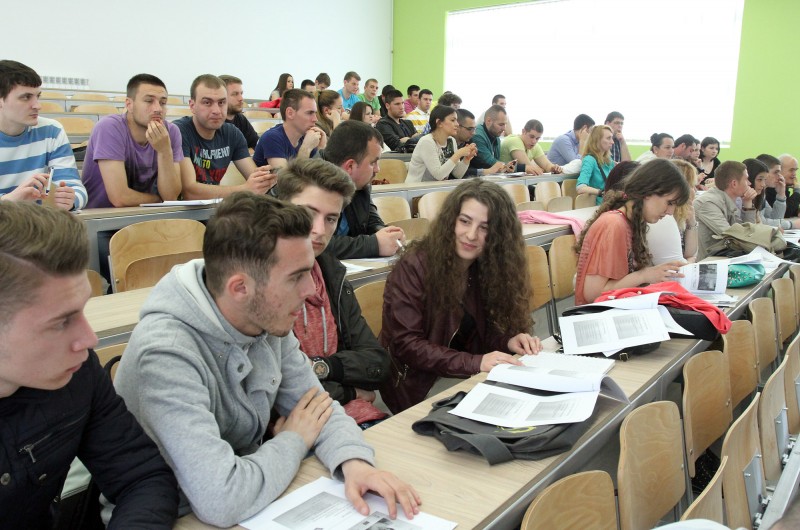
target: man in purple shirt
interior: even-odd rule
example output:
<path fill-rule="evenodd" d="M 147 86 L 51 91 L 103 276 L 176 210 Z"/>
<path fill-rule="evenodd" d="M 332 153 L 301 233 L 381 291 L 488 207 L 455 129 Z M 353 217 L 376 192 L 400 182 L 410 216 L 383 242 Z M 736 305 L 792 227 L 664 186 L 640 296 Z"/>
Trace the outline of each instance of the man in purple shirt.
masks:
<path fill-rule="evenodd" d="M 408 99 L 403 101 L 404 109 L 405 113 L 407 114 L 413 111 L 419 105 L 420 95 L 420 87 L 417 85 L 410 85 L 407 90 Z"/>
<path fill-rule="evenodd" d="M 82 179 L 88 193 L 87 208 L 137 206 L 141 204 L 177 199 L 181 191 L 180 167 L 179 163 L 183 158 L 180 133 L 178 128 L 164 119 L 168 92 L 162 80 L 150 74 L 138 74 L 128 81 L 124 114 L 106 116 L 99 121 L 92 131 L 85 156 Z"/>

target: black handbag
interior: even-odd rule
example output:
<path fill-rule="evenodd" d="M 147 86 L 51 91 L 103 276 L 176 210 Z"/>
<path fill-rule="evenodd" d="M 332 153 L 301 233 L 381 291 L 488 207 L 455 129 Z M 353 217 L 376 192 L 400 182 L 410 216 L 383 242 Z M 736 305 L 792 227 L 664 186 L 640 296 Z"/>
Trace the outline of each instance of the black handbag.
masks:
<path fill-rule="evenodd" d="M 462 391 L 454 395 L 434 403 L 431 411 L 427 416 L 413 423 L 412 428 L 417 434 L 436 437 L 449 451 L 463 450 L 470 453 L 483 456 L 491 466 L 516 459 L 525 460 L 539 460 L 569 450 L 593 423 L 596 412 L 585 422 L 517 428 L 505 428 L 484 423 L 454 415 L 449 413 L 467 394 Z"/>

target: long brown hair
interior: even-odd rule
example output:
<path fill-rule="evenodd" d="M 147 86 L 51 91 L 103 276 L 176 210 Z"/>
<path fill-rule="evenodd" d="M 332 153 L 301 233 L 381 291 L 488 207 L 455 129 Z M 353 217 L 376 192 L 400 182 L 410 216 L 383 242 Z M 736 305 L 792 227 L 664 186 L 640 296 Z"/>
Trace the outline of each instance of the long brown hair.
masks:
<path fill-rule="evenodd" d="M 509 195 L 497 184 L 479 179 L 470 179 L 460 185 L 448 195 L 439 214 L 431 225 L 428 235 L 420 241 L 411 242 L 408 252 L 422 252 L 426 255 L 427 267 L 425 282 L 425 297 L 432 302 L 434 314 L 446 313 L 461 306 L 461 302 L 466 286 L 466 275 L 456 274 L 461 269 L 456 252 L 455 227 L 463 202 L 473 198 L 488 208 L 488 230 L 484 248 L 477 260 L 478 270 L 478 280 L 488 322 L 502 333 L 511 332 L 516 333 L 529 332 L 533 324 L 529 309 L 530 300 L 533 294 L 528 274 L 524 240 L 514 204 Z"/>
<path fill-rule="evenodd" d="M 654 195 L 663 196 L 678 192 L 676 202 L 678 207 L 686 204 L 690 196 L 690 189 L 686 179 L 670 160 L 662 159 L 654 159 L 638 168 L 623 180 L 623 191 L 612 191 L 605 195 L 603 203 L 599 206 L 594 216 L 585 226 L 578 240 L 575 250 L 579 255 L 586 236 L 592 224 L 605 212 L 620 208 L 625 205 L 628 201 L 632 201 L 631 217 L 630 221 L 633 235 L 632 243 L 633 257 L 639 269 L 652 265 L 652 257 L 648 249 L 646 239 L 647 223 L 643 216 L 643 204 L 646 197 Z"/>

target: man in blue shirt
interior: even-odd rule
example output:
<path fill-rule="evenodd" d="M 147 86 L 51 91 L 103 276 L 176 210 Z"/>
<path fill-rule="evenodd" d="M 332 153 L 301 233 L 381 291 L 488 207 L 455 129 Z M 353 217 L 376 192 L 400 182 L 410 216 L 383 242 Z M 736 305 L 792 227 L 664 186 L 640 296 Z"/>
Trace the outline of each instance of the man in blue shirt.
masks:
<path fill-rule="evenodd" d="M 263 134 L 257 143 L 253 158 L 258 167 L 267 164 L 276 170 L 285 166 L 289 158 L 312 158 L 316 153 L 318 148 L 323 149 L 327 142 L 327 134 L 316 126 L 317 116 L 317 105 L 313 96 L 304 90 L 298 89 L 291 89 L 284 93 L 281 101 L 280 110 L 283 123 L 270 129 Z"/>
<path fill-rule="evenodd" d="M 358 102 L 359 85 L 361 78 L 355 71 L 350 71 L 345 74 L 344 81 L 344 87 L 338 91 L 342 98 L 343 110 L 348 113 L 354 104 Z"/>
<path fill-rule="evenodd" d="M 594 119 L 585 114 L 580 114 L 575 118 L 572 130 L 556 138 L 553 142 L 547 156 L 552 163 L 563 166 L 576 159 L 580 159 L 582 149 L 589 136 L 590 129 L 595 125 Z"/>

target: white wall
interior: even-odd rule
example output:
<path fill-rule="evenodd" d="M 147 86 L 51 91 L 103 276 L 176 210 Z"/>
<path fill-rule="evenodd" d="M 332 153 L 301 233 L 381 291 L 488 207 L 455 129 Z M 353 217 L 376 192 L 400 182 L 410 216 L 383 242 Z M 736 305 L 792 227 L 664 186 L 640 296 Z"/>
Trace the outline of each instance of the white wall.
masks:
<path fill-rule="evenodd" d="M 236 0 L 229 2 L 202 0 L 38 0 L 27 8 L 20 5 L 17 13 L 4 22 L 0 37 L 0 58 L 18 60 L 34 68 L 39 74 L 90 78 L 90 88 L 100 90 L 124 90 L 128 79 L 134 74 L 145 72 L 161 77 L 172 94 L 188 94 L 191 81 L 201 73 L 230 74 L 243 78 L 246 98 L 267 98 L 282 72 L 291 72 L 298 88 L 303 78 L 312 79 L 323 70 L 331 76 L 333 89 L 341 88 L 344 73 L 353 69 L 362 76 L 362 84 L 370 77 L 377 78 L 381 86 L 390 82 L 392 39 L 392 0 Z"/>

